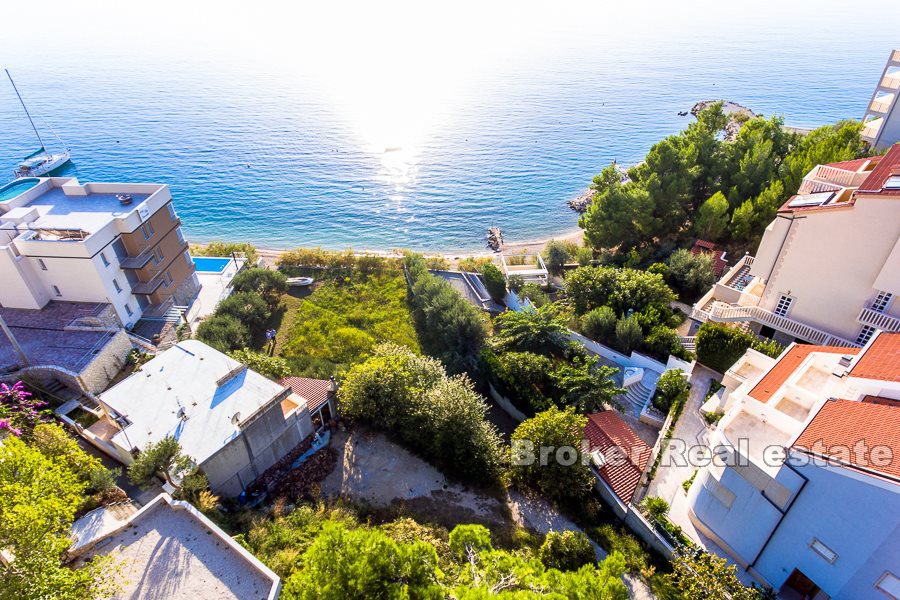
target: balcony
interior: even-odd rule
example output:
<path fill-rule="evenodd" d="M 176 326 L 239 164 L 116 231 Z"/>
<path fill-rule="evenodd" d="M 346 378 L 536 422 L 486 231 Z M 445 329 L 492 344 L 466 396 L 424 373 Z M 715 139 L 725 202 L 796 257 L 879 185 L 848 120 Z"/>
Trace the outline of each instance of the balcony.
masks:
<path fill-rule="evenodd" d="M 871 141 L 875 140 L 884 121 L 880 116 L 879 118 L 866 122 L 861 132 L 861 137 L 867 141 Z"/>
<path fill-rule="evenodd" d="M 120 266 L 122 269 L 139 270 L 148 264 L 154 255 L 153 248 L 148 248 L 135 257 L 127 257 L 120 260 Z"/>
<path fill-rule="evenodd" d="M 886 89 L 895 90 L 900 89 L 900 72 L 893 72 L 885 75 L 880 84 L 881 87 Z"/>
<path fill-rule="evenodd" d="M 857 322 L 888 332 L 900 332 L 900 318 L 896 317 L 866 307 L 862 309 L 857 318 Z"/>
<path fill-rule="evenodd" d="M 163 284 L 164 278 L 164 273 L 159 273 L 149 281 L 145 282 L 139 282 L 132 286 L 132 293 L 142 295 L 150 295 Z"/>
<path fill-rule="evenodd" d="M 744 322 L 751 321 L 766 325 L 776 330 L 818 345 L 824 345 L 848 347 L 858 347 L 858 344 L 817 328 L 771 312 L 758 306 L 741 306 L 717 301 L 712 303 L 711 307 L 706 312 L 708 320 L 715 322 Z"/>
<path fill-rule="evenodd" d="M 889 114 L 893 101 L 893 95 L 883 98 L 877 98 L 870 103 L 869 112 L 872 113 L 876 113 L 882 115 Z"/>

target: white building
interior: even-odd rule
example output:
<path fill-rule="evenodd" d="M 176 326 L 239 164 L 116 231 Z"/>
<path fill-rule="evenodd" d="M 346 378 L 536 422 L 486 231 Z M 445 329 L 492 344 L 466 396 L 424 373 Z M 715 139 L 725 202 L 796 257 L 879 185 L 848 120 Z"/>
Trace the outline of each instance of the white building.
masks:
<path fill-rule="evenodd" d="M 688 514 L 695 528 L 727 552 L 741 567 L 788 598 L 900 598 L 900 412 L 900 333 L 878 333 L 863 349 L 792 344 L 776 360 L 750 350 L 725 374 L 723 394 L 712 397 L 703 410 L 725 412 L 708 440 L 716 460 L 699 470 L 687 496 Z"/>
<path fill-rule="evenodd" d="M 774 221 L 767 227 L 755 257 L 746 256 L 735 265 L 695 305 L 690 317 L 699 321 L 747 323 L 754 332 L 782 343 L 796 340 L 823 345 L 863 346 L 877 330 L 900 331 L 900 304 L 894 300 L 900 292 L 900 147 L 898 143 L 884 156 L 818 166 L 807 174 L 797 193 L 780 208 Z"/>
<path fill-rule="evenodd" d="M 161 494 L 135 512 L 130 505 L 106 507 L 88 513 L 73 525 L 73 544 L 66 553 L 77 568 L 98 556 L 109 556 L 119 569 L 114 579 L 121 587 L 114 597 L 118 600 L 138 600 L 163 597 L 167 600 L 277 600 L 281 589 L 280 578 L 225 532 L 187 502 L 177 501 L 165 494 Z"/>
<path fill-rule="evenodd" d="M 132 463 L 134 454 L 170 435 L 178 440 L 184 453 L 190 456 L 207 476 L 212 490 L 223 495 L 237 495 L 314 431 L 306 400 L 292 393 L 291 389 L 262 376 L 224 354 L 196 340 L 186 340 L 159 354 L 126 379 L 101 394 L 99 398 L 105 417 L 87 429 L 87 433 L 127 464 Z"/>
<path fill-rule="evenodd" d="M 161 317 L 175 305 L 186 305 L 198 292 L 199 284 L 167 185 L 153 184 L 89 183 L 83 185 L 73 178 L 21 178 L 0 187 L 0 280 L 0 305 L 7 308 L 40 309 L 52 300 L 64 302 L 107 303 L 113 306 L 122 324 L 128 327 L 144 316 Z"/>
<path fill-rule="evenodd" d="M 886 148 L 900 141 L 900 104 L 897 100 L 900 89 L 900 48 L 891 52 L 881 77 L 874 90 L 863 119 L 862 139 L 874 147 L 879 149 Z"/>

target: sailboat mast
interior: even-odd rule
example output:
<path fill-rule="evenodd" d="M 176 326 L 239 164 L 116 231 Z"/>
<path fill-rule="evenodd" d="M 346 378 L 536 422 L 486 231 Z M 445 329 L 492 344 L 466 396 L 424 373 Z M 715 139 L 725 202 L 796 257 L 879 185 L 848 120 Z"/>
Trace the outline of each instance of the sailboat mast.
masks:
<path fill-rule="evenodd" d="M 9 69 L 4 69 L 10 81 L 17 96 L 20 101 L 32 127 L 40 143 L 42 149 L 49 157 L 49 153 L 47 152 L 40 135 L 24 102 L 8 70 Z"/>

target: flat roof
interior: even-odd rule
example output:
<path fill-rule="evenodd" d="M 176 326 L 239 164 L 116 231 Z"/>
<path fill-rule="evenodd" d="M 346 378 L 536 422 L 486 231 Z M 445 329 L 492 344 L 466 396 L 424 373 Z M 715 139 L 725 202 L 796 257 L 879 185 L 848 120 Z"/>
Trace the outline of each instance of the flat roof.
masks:
<path fill-rule="evenodd" d="M 143 448 L 168 436 L 177 438 L 184 452 L 200 464 L 240 435 L 239 423 L 280 397 L 285 390 L 283 386 L 245 367 L 237 361 L 197 340 L 185 340 L 158 355 L 129 377 L 100 395 L 104 404 L 131 422 L 112 438 L 112 442 L 124 449 Z"/>
<path fill-rule="evenodd" d="M 90 233 L 98 231 L 113 219 L 127 215 L 148 198 L 150 194 L 132 194 L 132 203 L 123 207 L 115 193 L 89 193 L 85 195 L 66 195 L 61 187 L 49 187 L 45 192 L 18 209 L 21 213 L 23 208 L 36 208 L 40 216 L 30 226 L 34 228 L 65 229 L 80 229 Z"/>
<path fill-rule="evenodd" d="M 777 362 L 768 370 L 764 376 L 751 390 L 748 395 L 763 403 L 768 402 L 778 390 L 805 360 L 809 356 L 814 353 L 824 353 L 854 356 L 860 352 L 859 348 L 831 346 L 822 346 L 802 344 L 795 344 L 787 349 L 779 358 Z"/>
<path fill-rule="evenodd" d="M 95 319 L 109 308 L 109 304 L 64 302 L 52 301 L 42 309 L 20 309 L 0 307 L 0 314 L 7 324 L 26 356 L 30 365 L 52 365 L 80 373 L 103 349 L 116 336 L 115 332 L 99 330 L 66 330 L 67 326 L 77 324 L 78 319 Z M 4 335 L 0 335 L 0 370 L 12 370 L 22 366 L 21 361 L 9 339 Z"/>
<path fill-rule="evenodd" d="M 99 555 L 109 555 L 121 568 L 116 578 L 122 589 L 113 597 L 118 600 L 144 600 L 150 598 L 165 598 L 169 600 L 273 600 L 280 590 L 280 578 L 189 504 L 172 500 L 167 494 L 161 494 L 115 529 L 102 531 L 97 538 L 85 542 L 77 552 L 76 565 Z"/>

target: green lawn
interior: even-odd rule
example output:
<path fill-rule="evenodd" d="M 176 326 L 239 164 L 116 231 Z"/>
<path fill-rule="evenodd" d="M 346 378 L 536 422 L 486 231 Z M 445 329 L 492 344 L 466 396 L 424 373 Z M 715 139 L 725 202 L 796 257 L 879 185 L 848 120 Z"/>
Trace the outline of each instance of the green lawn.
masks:
<path fill-rule="evenodd" d="M 375 345 L 384 342 L 392 342 L 408 346 L 418 353 L 420 349 L 407 304 L 406 282 L 400 270 L 364 277 L 356 275 L 338 282 L 328 280 L 306 297 L 284 296 L 284 310 L 278 326 L 276 353 L 288 361 L 294 374 L 315 377 L 324 377 L 341 373 L 352 364 L 364 360 Z"/>

